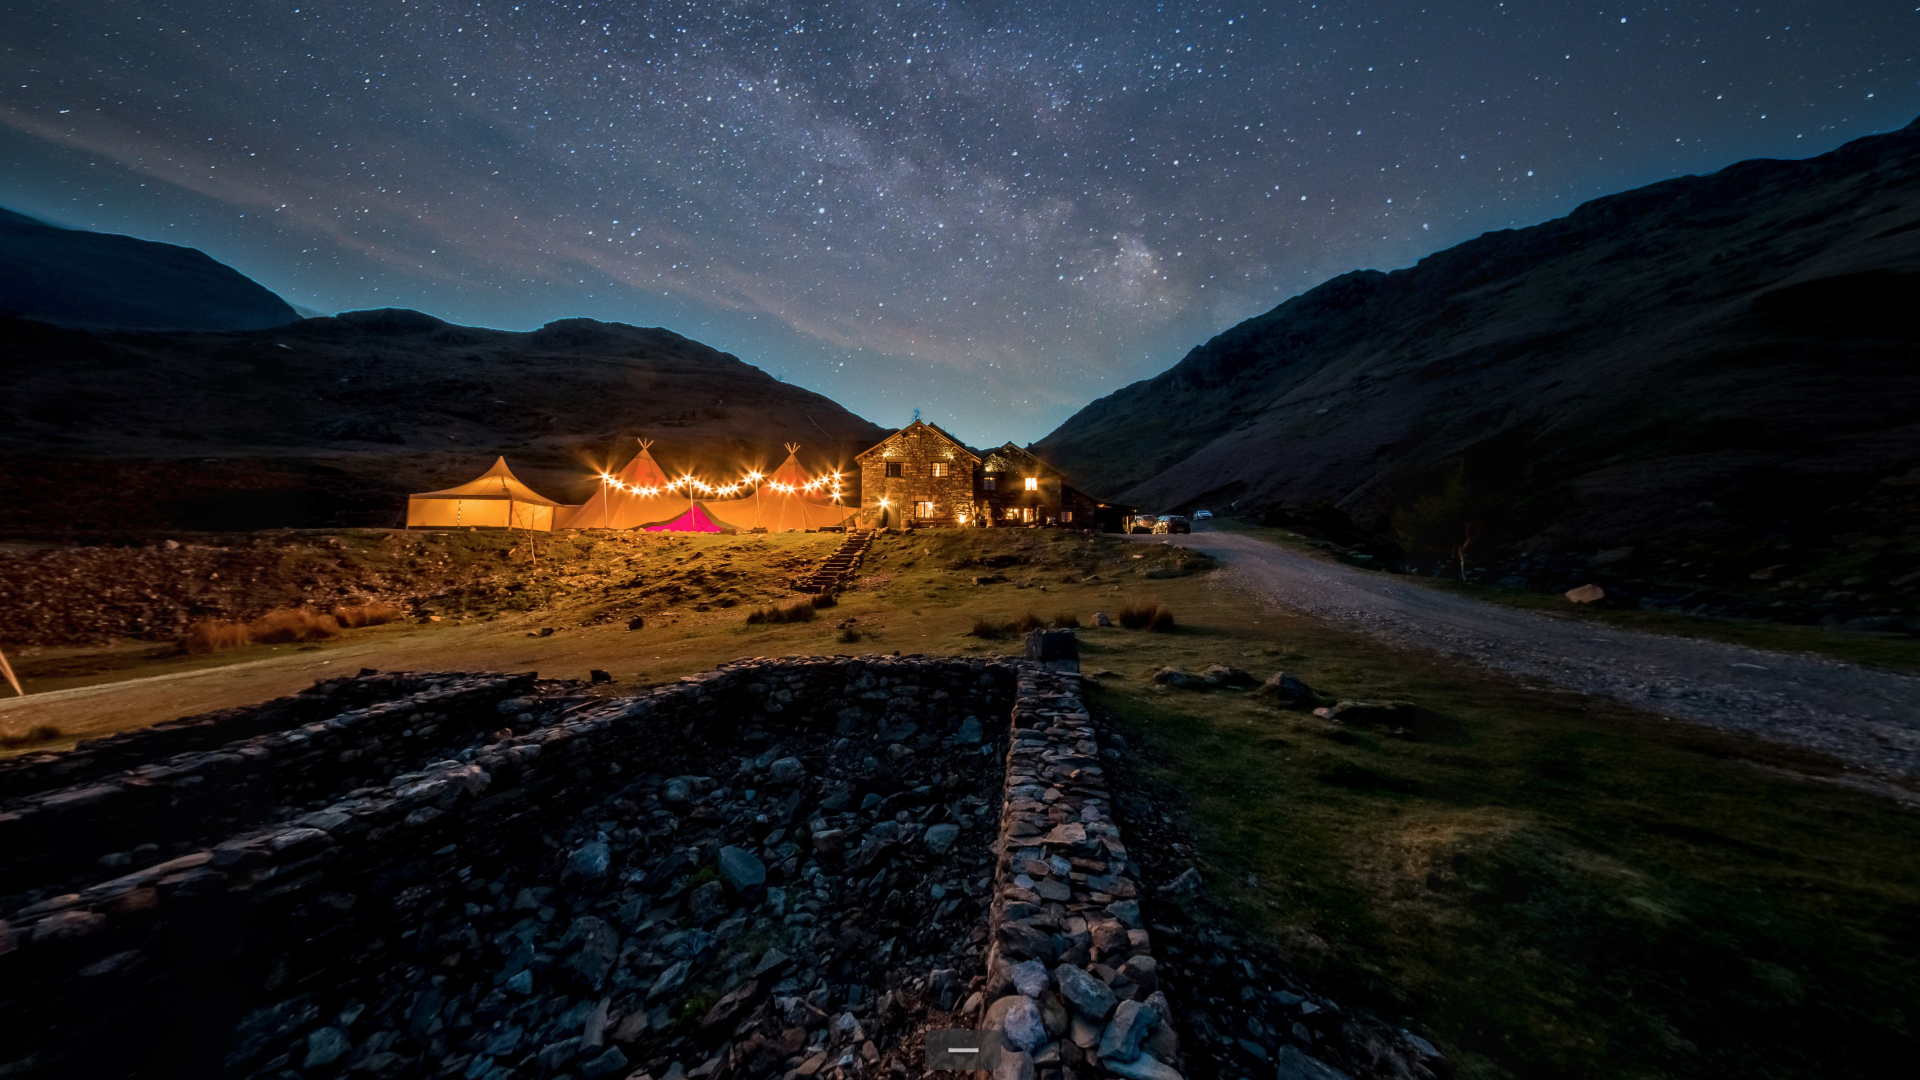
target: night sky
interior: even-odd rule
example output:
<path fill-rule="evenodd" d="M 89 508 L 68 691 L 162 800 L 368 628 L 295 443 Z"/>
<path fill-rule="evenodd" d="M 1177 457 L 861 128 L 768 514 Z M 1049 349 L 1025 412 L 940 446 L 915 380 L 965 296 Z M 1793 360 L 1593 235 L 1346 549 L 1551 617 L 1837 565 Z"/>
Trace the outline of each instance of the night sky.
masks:
<path fill-rule="evenodd" d="M 0 203 L 59 222 L 200 247 L 299 304 L 323 310 L 406 305 L 458 322 L 521 329 L 572 315 L 672 327 L 893 426 L 918 409 L 977 445 L 1036 439 L 1092 398 L 1162 370 L 1208 336 L 1342 271 L 1398 267 L 1487 230 L 1537 223 L 1598 195 L 1755 156 L 1806 157 L 1920 114 L 1920 0 L 1738 4 L 1359 3 L 584 3 L 337 0 L 260 3 L 13 0 L 0 9 Z"/>

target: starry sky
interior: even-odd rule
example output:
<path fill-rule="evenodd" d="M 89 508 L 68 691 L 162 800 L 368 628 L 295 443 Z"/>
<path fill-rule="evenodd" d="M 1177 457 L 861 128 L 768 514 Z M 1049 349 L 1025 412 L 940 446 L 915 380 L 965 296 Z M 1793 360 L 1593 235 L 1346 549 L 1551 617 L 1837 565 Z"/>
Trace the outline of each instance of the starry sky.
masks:
<path fill-rule="evenodd" d="M 1205 338 L 1331 276 L 1361 267 L 1392 269 L 1485 231 L 1552 219 L 1595 196 L 1756 156 L 1805 157 L 1920 115 L 1920 0 L 1629 4 L 1371 0 L 1311 3 L 680 2 L 556 3 L 537 0 L 15 0 L 0 7 L 0 203 L 62 223 L 200 247 L 296 303 L 324 311 L 405 305 L 458 322 L 521 330 L 573 315 L 674 328 L 892 427 L 918 410 L 976 445 L 1035 440 L 1094 397 L 1164 369 Z"/>

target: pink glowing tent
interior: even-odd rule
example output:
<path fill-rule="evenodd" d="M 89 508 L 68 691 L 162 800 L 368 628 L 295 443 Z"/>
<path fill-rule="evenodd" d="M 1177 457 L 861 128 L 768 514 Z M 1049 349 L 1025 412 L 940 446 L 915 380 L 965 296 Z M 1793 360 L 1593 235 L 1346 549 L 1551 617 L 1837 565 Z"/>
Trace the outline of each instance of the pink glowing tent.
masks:
<path fill-rule="evenodd" d="M 708 511 L 705 505 L 697 503 L 669 521 L 642 527 L 649 532 L 684 532 L 718 534 L 725 533 L 729 534 L 738 531 L 734 526 L 715 519 Z"/>

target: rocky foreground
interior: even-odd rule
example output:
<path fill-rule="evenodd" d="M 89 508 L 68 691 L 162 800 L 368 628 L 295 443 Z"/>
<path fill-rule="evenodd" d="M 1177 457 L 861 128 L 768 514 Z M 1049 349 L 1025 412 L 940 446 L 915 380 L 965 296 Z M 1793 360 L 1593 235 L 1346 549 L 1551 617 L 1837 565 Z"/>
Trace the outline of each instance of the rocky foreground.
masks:
<path fill-rule="evenodd" d="M 262 707 L 283 725 L 243 711 L 119 741 L 118 751 L 37 756 L 0 769 L 0 824 L 32 821 L 72 842 L 16 861 L 0 904 L 0 1075 L 205 1073 L 257 1077 L 727 1077 L 840 1078 L 922 1075 L 928 1030 L 983 1027 L 1001 1033 L 996 1075 L 1012 1080 L 1347 1075 L 1430 1077 L 1446 1068 L 1431 1047 L 1382 1025 L 1356 1021 L 1219 935 L 1182 928 L 1176 904 L 1199 884 L 1190 868 L 1150 890 L 1116 823 L 1107 767 L 1124 758 L 1124 740 L 1101 737 L 1078 694 L 1079 676 L 1033 662 L 847 658 L 744 661 L 631 697 L 603 699 L 527 676 L 365 676 Z M 213 783 L 255 793 L 245 800 L 206 800 Z M 91 831 L 77 804 L 115 827 Z M 221 729 L 245 737 L 209 748 Z"/>

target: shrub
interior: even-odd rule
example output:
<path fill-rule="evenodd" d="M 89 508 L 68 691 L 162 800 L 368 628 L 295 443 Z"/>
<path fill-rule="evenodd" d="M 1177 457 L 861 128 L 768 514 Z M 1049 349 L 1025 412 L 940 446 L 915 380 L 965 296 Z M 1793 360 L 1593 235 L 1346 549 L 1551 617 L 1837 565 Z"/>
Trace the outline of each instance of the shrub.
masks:
<path fill-rule="evenodd" d="M 972 636 L 988 639 L 998 638 L 1002 635 L 1003 631 L 1000 625 L 986 618 L 978 618 L 969 632 Z"/>
<path fill-rule="evenodd" d="M 1031 630 L 1045 628 L 1046 624 L 1034 614 L 1030 612 L 1023 617 L 1007 624 L 1006 631 L 1012 634 L 1023 634 Z"/>
<path fill-rule="evenodd" d="M 1136 630 L 1145 628 L 1151 621 L 1158 607 L 1137 607 L 1133 605 L 1128 605 L 1120 609 L 1117 618 L 1122 627 L 1129 629 Z"/>
<path fill-rule="evenodd" d="M 823 592 L 814 596 L 811 601 L 811 605 L 815 610 L 835 607 L 838 603 L 837 594 L 833 592 Z"/>
<path fill-rule="evenodd" d="M 814 601 L 801 601 L 785 607 L 772 606 L 751 611 L 746 617 L 747 624 L 765 624 L 796 623 L 813 621 L 817 617 Z"/>
<path fill-rule="evenodd" d="M 189 626 L 182 639 L 182 646 L 188 653 L 205 654 L 246 646 L 251 643 L 251 637 L 245 624 L 209 619 L 197 621 Z"/>
<path fill-rule="evenodd" d="M 1055 616 L 1052 625 L 1056 628 L 1079 628 L 1081 624 L 1076 614 L 1068 613 L 1062 613 Z"/>
<path fill-rule="evenodd" d="M 861 635 L 857 630 L 850 626 L 842 628 L 837 640 L 842 643 L 855 643 L 861 640 Z"/>
<path fill-rule="evenodd" d="M 308 608 L 293 608 L 271 611 L 250 623 L 245 629 L 253 642 L 264 644 L 288 643 L 327 639 L 339 636 L 342 632 L 339 623 L 330 615 L 321 614 Z"/>
<path fill-rule="evenodd" d="M 377 603 L 335 606 L 331 615 L 341 628 L 356 628 L 385 624 L 397 621 L 403 617 L 403 611 L 389 604 Z"/>
<path fill-rule="evenodd" d="M 50 724 L 40 724 L 19 735 L 0 736 L 0 747 L 9 750 L 36 744 L 50 742 L 60 739 L 64 733 L 58 726 Z"/>
<path fill-rule="evenodd" d="M 1170 633 L 1175 631 L 1176 627 L 1174 616 L 1171 610 L 1161 605 L 1155 609 L 1151 615 L 1147 629 L 1153 632 Z"/>

